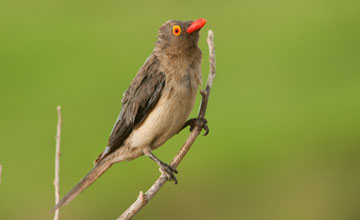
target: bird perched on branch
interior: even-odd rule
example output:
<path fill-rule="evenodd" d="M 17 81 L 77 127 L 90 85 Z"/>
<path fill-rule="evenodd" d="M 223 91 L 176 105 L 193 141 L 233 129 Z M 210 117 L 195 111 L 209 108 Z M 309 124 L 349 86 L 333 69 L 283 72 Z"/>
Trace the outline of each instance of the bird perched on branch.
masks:
<path fill-rule="evenodd" d="M 195 121 L 191 120 L 185 123 L 194 105 L 198 88 L 202 81 L 201 68 L 201 51 L 198 47 L 199 32 L 206 22 L 205 18 L 194 21 L 180 21 L 170 20 L 160 27 L 155 48 L 138 72 L 125 93 L 122 100 L 122 109 L 113 128 L 107 145 L 105 149 L 96 160 L 94 168 L 53 208 L 57 209 L 67 204 L 91 184 L 109 168 L 115 163 L 134 159 L 144 154 L 150 158 L 158 164 L 162 173 L 166 175 L 168 179 L 177 182 L 175 175 L 176 170 L 156 157 L 151 151 L 162 145 L 170 138 L 176 134 L 185 126 Z M 205 123 L 204 128 L 208 129 Z"/>

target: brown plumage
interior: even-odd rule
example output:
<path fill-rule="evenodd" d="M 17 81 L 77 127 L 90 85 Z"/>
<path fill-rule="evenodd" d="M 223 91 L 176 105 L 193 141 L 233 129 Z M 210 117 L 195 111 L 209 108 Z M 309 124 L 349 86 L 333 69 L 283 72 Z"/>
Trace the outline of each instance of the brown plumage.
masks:
<path fill-rule="evenodd" d="M 95 166 L 53 209 L 57 209 L 67 204 L 86 188 L 89 186 L 113 164 L 121 161 L 134 159 L 144 154 L 156 162 L 169 179 L 177 182 L 173 173 L 177 173 L 177 171 L 157 158 L 151 151 L 163 144 L 180 130 L 186 121 L 193 107 L 198 89 L 202 81 L 201 70 L 201 52 L 198 47 L 199 31 L 206 22 L 203 18 L 195 21 L 169 21 L 160 27 L 155 48 L 150 56 L 142 66 L 126 91 L 122 100 L 122 109 L 110 135 L 108 145 L 95 161 Z"/>

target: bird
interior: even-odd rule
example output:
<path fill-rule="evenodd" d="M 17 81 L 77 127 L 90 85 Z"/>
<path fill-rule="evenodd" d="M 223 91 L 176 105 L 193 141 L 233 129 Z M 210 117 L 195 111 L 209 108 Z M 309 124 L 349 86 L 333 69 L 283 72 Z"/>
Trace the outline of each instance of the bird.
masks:
<path fill-rule="evenodd" d="M 112 130 L 106 147 L 94 162 L 94 167 L 79 183 L 56 204 L 53 211 L 66 205 L 88 187 L 114 164 L 124 161 L 129 161 L 144 155 L 156 162 L 160 169 L 161 173 L 165 174 L 168 180 L 177 183 L 176 175 L 178 171 L 155 156 L 153 151 L 159 147 L 185 127 L 195 121 L 193 119 L 187 120 L 193 108 L 198 90 L 202 82 L 201 66 L 202 54 L 198 45 L 200 29 L 208 22 L 202 19 L 184 21 L 170 20 L 160 27 L 154 49 L 139 70 L 128 88 L 123 95 L 121 110 Z"/>

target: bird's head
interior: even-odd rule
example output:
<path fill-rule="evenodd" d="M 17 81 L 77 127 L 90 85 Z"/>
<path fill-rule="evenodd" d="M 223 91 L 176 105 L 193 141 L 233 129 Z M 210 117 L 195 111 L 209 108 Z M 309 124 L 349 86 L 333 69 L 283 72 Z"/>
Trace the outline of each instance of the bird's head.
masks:
<path fill-rule="evenodd" d="M 183 52 L 193 47 L 197 47 L 198 42 L 199 38 L 199 32 L 201 28 L 208 22 L 204 19 L 199 19 L 195 21 L 180 21 L 172 20 L 168 21 L 160 27 L 158 34 L 158 39 L 156 44 L 157 48 L 165 50 L 171 53 Z"/>

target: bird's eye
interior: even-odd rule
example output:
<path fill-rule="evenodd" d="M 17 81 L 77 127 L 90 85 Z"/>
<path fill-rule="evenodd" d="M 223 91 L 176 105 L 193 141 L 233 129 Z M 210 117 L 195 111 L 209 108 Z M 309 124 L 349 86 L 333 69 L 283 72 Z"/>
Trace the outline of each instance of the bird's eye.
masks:
<path fill-rule="evenodd" d="M 174 27 L 173 25 L 173 34 L 177 36 L 181 33 L 181 29 L 179 25 L 175 25 Z"/>

